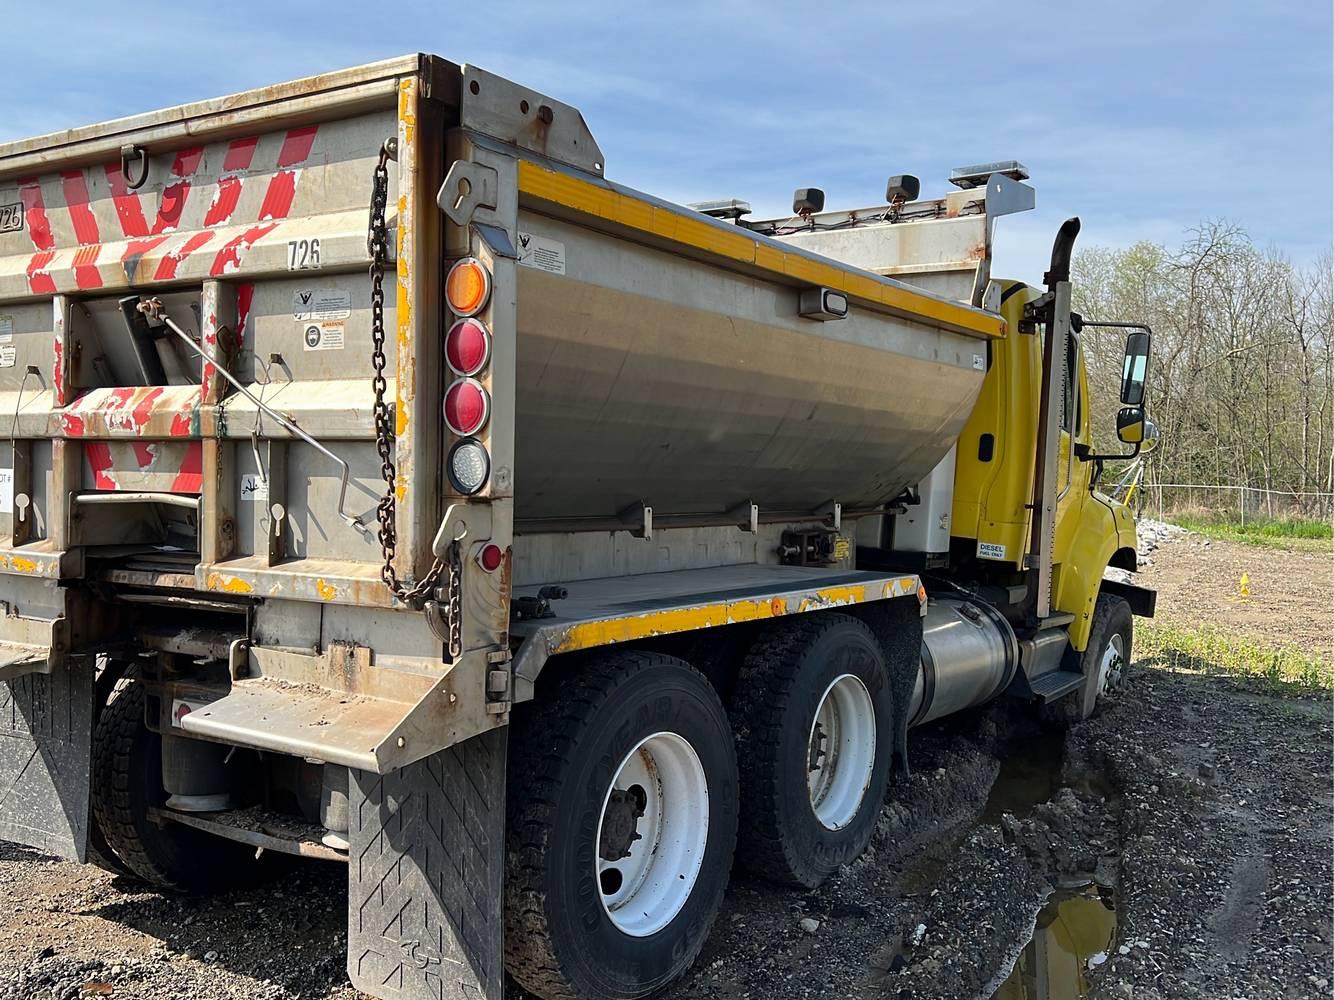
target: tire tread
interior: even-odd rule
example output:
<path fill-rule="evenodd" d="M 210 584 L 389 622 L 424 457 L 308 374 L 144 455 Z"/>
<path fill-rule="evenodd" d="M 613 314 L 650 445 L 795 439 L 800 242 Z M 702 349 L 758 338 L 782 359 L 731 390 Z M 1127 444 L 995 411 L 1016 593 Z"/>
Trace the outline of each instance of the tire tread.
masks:
<path fill-rule="evenodd" d="M 546 897 L 544 857 L 546 840 L 556 822 L 557 790 L 561 787 L 563 772 L 570 767 L 577 746 L 614 690 L 630 677 L 644 671 L 668 665 L 687 667 L 703 680 L 703 675 L 678 658 L 642 650 L 623 650 L 592 657 L 560 676 L 560 688 L 533 710 L 511 737 L 510 763 L 511 785 L 507 809 L 507 843 L 505 960 L 508 973 L 527 990 L 547 1000 L 579 1000 L 579 994 L 558 959 Z M 701 934 L 682 964 L 682 973 L 691 966 L 708 935 Z"/>
<path fill-rule="evenodd" d="M 777 752 L 784 727 L 785 708 L 802 668 L 802 653 L 827 631 L 850 623 L 864 630 L 871 641 L 876 642 L 874 634 L 860 619 L 844 614 L 824 612 L 776 624 L 752 646 L 740 670 L 732 700 L 731 714 L 737 741 L 741 799 L 738 861 L 748 870 L 780 884 L 810 888 L 813 876 L 779 826 L 779 800 L 790 777 L 783 774 Z"/>

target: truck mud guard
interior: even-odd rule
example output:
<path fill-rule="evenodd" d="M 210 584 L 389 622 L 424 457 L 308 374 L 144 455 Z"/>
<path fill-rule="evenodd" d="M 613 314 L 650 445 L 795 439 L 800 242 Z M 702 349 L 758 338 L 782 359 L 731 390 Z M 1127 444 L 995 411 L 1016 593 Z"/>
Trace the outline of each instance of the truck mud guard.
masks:
<path fill-rule="evenodd" d="M 86 861 L 89 821 L 89 793 L 94 680 L 91 668 L 76 668 L 63 659 L 50 673 L 35 672 L 0 683 L 0 839 L 20 843 L 68 860 Z"/>
<path fill-rule="evenodd" d="M 385 776 L 355 770 L 349 789 L 349 837 L 348 972 L 354 987 L 373 996 L 409 1000 L 443 1000 L 463 997 L 502 1000 L 505 991 L 503 966 L 506 763 L 508 729 L 499 729 L 474 737 Z"/>

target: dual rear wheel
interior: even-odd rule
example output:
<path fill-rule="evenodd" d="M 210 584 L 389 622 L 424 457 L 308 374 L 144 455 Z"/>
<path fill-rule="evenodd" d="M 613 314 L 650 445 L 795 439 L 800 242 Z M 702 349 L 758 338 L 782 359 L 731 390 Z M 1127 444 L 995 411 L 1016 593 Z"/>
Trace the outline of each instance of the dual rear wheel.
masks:
<path fill-rule="evenodd" d="M 547 695 L 524 709 L 511 735 L 508 841 L 506 964 L 516 981 L 546 1000 L 576 996 L 641 997 L 661 988 L 689 967 L 702 948 L 720 906 L 733 859 L 763 876 L 791 884 L 815 886 L 863 851 L 871 836 L 887 779 L 892 708 L 883 655 L 873 635 L 861 621 L 841 614 L 782 624 L 754 646 L 740 673 L 730 716 L 710 681 L 685 662 L 663 654 L 635 651 L 605 653 L 548 679 Z"/>

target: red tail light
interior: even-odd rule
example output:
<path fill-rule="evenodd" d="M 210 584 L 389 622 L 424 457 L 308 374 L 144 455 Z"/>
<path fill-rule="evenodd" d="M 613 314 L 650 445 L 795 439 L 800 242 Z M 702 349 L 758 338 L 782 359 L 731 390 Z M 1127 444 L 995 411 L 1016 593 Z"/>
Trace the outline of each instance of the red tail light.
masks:
<path fill-rule="evenodd" d="M 474 376 L 486 365 L 490 350 L 490 334 L 482 323 L 475 319 L 464 319 L 455 323 L 449 330 L 446 337 L 445 352 L 448 365 L 457 374 L 463 376 Z"/>
<path fill-rule="evenodd" d="M 446 392 L 443 407 L 443 413 L 446 424 L 453 433 L 459 436 L 469 436 L 478 432 L 486 423 L 489 417 L 490 397 L 481 383 L 471 378 L 461 378 L 450 385 Z"/>

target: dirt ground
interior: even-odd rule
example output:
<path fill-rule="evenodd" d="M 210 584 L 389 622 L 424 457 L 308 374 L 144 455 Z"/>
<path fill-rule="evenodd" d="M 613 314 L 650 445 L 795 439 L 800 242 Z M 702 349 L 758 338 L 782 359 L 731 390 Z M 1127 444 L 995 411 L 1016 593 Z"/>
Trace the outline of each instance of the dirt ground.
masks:
<path fill-rule="evenodd" d="M 1094 719 L 1067 732 L 1044 729 L 1008 702 L 912 733 L 913 775 L 897 778 L 870 852 L 821 889 L 803 894 L 734 875 L 723 912 L 694 971 L 664 995 L 674 1000 L 829 997 L 960 998 L 992 996 L 1029 940 L 1037 911 L 1054 887 L 1096 880 L 1117 917 L 1115 940 L 1086 963 L 1090 997 L 1148 1000 L 1330 996 L 1334 976 L 1334 887 L 1331 705 L 1328 699 L 1284 699 L 1256 693 L 1241 681 L 1174 673 L 1140 663 L 1120 696 Z M 0 999 L 67 1000 L 82 996 L 354 1000 L 343 970 L 344 887 L 340 870 L 304 863 L 276 883 L 205 900 L 163 897 L 96 869 L 58 862 L 0 843 Z M 1256 634 L 1319 648 L 1330 595 L 1303 561 L 1189 539 L 1160 547 L 1146 571 L 1166 615 L 1244 624 Z M 1253 595 L 1280 624 L 1229 600 L 1228 581 L 1248 571 Z M 997 996 L 1036 998 L 1009 985 Z"/>
<path fill-rule="evenodd" d="M 1141 568 L 1138 583 L 1159 590 L 1157 618 L 1175 625 L 1190 626 L 1205 622 L 1227 627 L 1228 632 L 1253 639 L 1266 646 L 1292 646 L 1334 662 L 1334 551 L 1293 551 L 1214 540 L 1190 533 L 1149 554 L 1149 563 Z M 1247 576 L 1247 595 L 1242 594 L 1242 576 Z"/>

